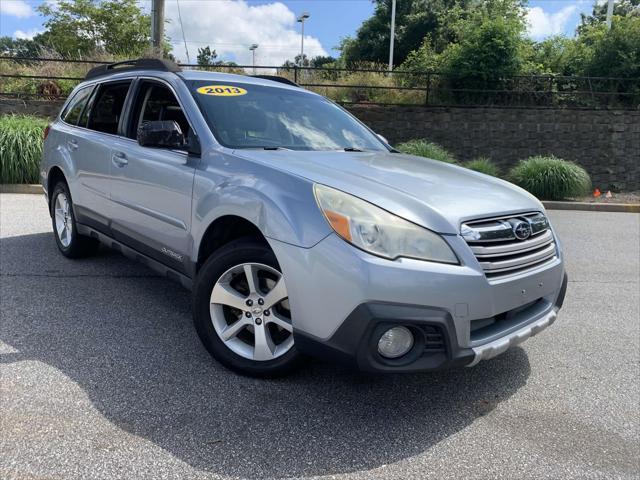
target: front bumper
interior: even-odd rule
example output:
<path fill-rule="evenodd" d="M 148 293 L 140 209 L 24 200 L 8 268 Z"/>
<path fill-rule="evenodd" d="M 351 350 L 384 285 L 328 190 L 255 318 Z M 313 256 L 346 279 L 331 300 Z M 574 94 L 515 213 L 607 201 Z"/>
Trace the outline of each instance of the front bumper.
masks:
<path fill-rule="evenodd" d="M 461 259 L 461 265 L 449 265 L 403 259 L 392 261 L 378 258 L 354 248 L 333 234 L 313 247 L 305 249 L 275 241 L 271 242 L 286 279 L 293 319 L 296 345 L 301 351 L 369 371 L 422 371 L 454 366 L 474 365 L 481 360 L 490 358 L 536 334 L 553 322 L 563 301 L 566 289 L 566 277 L 561 255 L 546 267 L 497 282 L 488 281 L 463 239 L 454 236 L 447 239 Z M 386 360 L 377 353 L 377 341 L 386 329 L 399 324 L 410 327 L 416 339 L 416 347 L 400 359 Z"/>
<path fill-rule="evenodd" d="M 351 313 L 332 337 L 324 342 L 298 331 L 294 332 L 296 347 L 305 353 L 364 371 L 381 372 L 411 372 L 435 370 L 452 367 L 473 366 L 480 362 L 494 357 L 542 331 L 556 320 L 558 311 L 562 305 L 566 291 L 567 277 L 565 273 L 562 286 L 554 304 L 544 309 L 542 314 L 534 315 L 532 320 L 525 318 L 515 322 L 515 329 L 493 341 L 473 347 L 464 347 L 458 344 L 453 319 L 448 312 L 434 308 L 392 304 L 368 303 L 360 305 Z M 411 330 L 416 340 L 413 349 L 400 359 L 387 359 L 378 354 L 377 347 L 378 338 L 389 328 L 396 325 L 403 325 Z"/>

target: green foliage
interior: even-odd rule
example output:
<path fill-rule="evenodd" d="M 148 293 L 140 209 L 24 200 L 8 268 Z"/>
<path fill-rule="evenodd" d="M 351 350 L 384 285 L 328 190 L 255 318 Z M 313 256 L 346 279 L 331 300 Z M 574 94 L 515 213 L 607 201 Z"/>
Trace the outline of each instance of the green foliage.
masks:
<path fill-rule="evenodd" d="M 206 66 L 213 65 L 217 56 L 215 49 L 211 50 L 210 46 L 206 46 L 198 49 L 197 58 L 197 64 L 201 66 Z"/>
<path fill-rule="evenodd" d="M 605 23 L 606 19 L 607 5 L 608 2 L 595 2 L 592 10 L 592 14 L 590 15 L 581 14 L 581 23 L 578 29 L 578 33 L 582 33 L 586 27 Z M 635 15 L 640 15 L 640 0 L 615 0 L 613 8 L 613 15 L 619 17 L 623 17 Z"/>
<path fill-rule="evenodd" d="M 569 198 L 575 198 L 587 195 L 591 188 L 591 180 L 587 172 L 577 164 L 551 156 L 536 156 L 519 162 L 508 174 L 508 179 L 531 193 L 542 200 L 561 200 Z"/>
<path fill-rule="evenodd" d="M 37 183 L 39 179 L 39 165 L 42 154 L 43 131 L 47 124 L 46 120 L 37 117 L 8 115 L 0 117 L 0 183 Z"/>
<path fill-rule="evenodd" d="M 451 12 L 467 12 L 472 0 L 403 0 L 397 2 L 396 11 L 396 30 L 394 56 L 394 64 L 398 65 L 404 62 L 408 55 L 422 45 L 425 37 L 429 34 L 437 45 L 447 45 L 455 36 L 455 32 L 448 18 Z M 355 38 L 347 38 L 342 41 L 340 48 L 345 63 L 349 65 L 355 62 L 368 61 L 387 64 L 389 53 L 391 2 L 387 0 L 375 0 L 376 6 L 373 16 L 365 21 L 358 30 Z"/>
<path fill-rule="evenodd" d="M 151 23 L 150 16 L 142 12 L 136 0 L 59 0 L 55 5 L 45 2 L 37 8 L 46 19 L 44 22 L 45 32 L 34 37 L 35 42 L 53 49 L 63 56 L 85 56 L 100 51 L 115 55 L 142 56 L 149 48 Z M 169 46 L 166 53 L 170 50 Z"/>
<path fill-rule="evenodd" d="M 0 37 L 0 55 L 5 56 L 28 57 L 37 57 L 40 52 L 40 47 L 38 43 L 28 39 L 14 39 L 8 36 Z"/>
<path fill-rule="evenodd" d="M 443 53 L 443 68 L 446 74 L 451 77 L 454 88 L 467 88 L 498 89 L 503 87 L 504 79 L 522 73 L 523 65 L 521 52 L 525 46 L 523 35 L 525 28 L 524 20 L 518 16 L 507 15 L 494 17 L 480 12 L 467 21 L 462 22 L 460 28 L 462 32 L 460 42 L 449 46 Z"/>
<path fill-rule="evenodd" d="M 583 69 L 585 74 L 589 76 L 599 76 L 633 78 L 640 78 L 640 16 L 629 16 L 627 17 L 614 17 L 611 30 L 607 30 L 605 25 L 600 24 L 584 28 L 577 41 L 586 49 L 592 50 Z"/>
<path fill-rule="evenodd" d="M 325 56 L 320 55 L 313 57 L 310 61 L 310 66 L 317 68 L 328 68 L 333 66 L 336 62 L 336 58 L 329 56 Z"/>
<path fill-rule="evenodd" d="M 412 155 L 420 156 L 448 163 L 455 163 L 456 161 L 455 157 L 449 152 L 439 145 L 435 143 L 424 140 L 418 140 L 416 139 L 396 145 L 396 148 L 401 152 Z"/>
<path fill-rule="evenodd" d="M 500 177 L 500 169 L 489 158 L 481 157 L 465 163 L 463 166 L 471 170 L 489 175 L 495 177 Z"/>

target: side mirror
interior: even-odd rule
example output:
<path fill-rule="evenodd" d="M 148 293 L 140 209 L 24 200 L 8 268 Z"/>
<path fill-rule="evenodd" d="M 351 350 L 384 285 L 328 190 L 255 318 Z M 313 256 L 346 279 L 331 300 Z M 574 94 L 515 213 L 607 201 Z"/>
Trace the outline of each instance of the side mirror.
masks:
<path fill-rule="evenodd" d="M 175 149 L 181 149 L 185 148 L 186 144 L 184 135 L 178 123 L 173 120 L 165 120 L 161 121 L 151 121 L 143 123 L 139 128 L 137 132 L 137 137 L 138 143 L 142 146 L 149 147 Z"/>
<path fill-rule="evenodd" d="M 390 145 L 388 141 L 385 137 L 380 134 L 376 134 L 377 137 L 387 145 Z"/>

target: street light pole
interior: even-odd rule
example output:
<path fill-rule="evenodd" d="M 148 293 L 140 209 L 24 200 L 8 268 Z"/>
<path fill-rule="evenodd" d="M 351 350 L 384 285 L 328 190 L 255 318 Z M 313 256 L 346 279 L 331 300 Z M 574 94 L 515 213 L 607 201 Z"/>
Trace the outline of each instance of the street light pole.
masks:
<path fill-rule="evenodd" d="M 250 51 L 252 51 L 252 61 L 253 71 L 253 75 L 256 75 L 256 69 L 255 56 L 255 52 L 259 45 L 257 44 L 252 44 L 249 48 Z"/>
<path fill-rule="evenodd" d="M 393 71 L 394 42 L 395 38 L 395 28 L 396 6 L 396 0 L 392 0 L 391 24 L 390 37 L 389 63 L 388 67 L 389 71 Z"/>
<path fill-rule="evenodd" d="M 608 3 L 606 15 L 606 23 L 607 29 L 611 29 L 612 21 L 612 17 L 614 4 L 614 0 L 608 0 Z"/>
<path fill-rule="evenodd" d="M 162 57 L 162 45 L 164 34 L 164 12 L 165 0 L 152 0 L 151 19 L 151 45 L 154 56 Z"/>
<path fill-rule="evenodd" d="M 304 12 L 301 16 L 297 18 L 297 22 L 301 23 L 301 41 L 300 62 L 300 66 L 303 67 L 304 65 L 304 26 L 305 20 L 309 18 L 310 16 L 309 12 Z"/>

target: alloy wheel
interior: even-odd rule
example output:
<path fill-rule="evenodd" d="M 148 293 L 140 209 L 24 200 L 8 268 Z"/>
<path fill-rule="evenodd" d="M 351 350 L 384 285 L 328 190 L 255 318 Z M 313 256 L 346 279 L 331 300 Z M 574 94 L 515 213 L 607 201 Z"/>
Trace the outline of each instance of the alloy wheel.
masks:
<path fill-rule="evenodd" d="M 60 192 L 57 196 L 55 202 L 54 209 L 56 232 L 59 240 L 63 247 L 66 248 L 70 246 L 73 230 L 73 226 L 70 203 L 65 193 Z"/>
<path fill-rule="evenodd" d="M 228 269 L 215 284 L 210 297 L 210 315 L 216 333 L 228 348 L 237 354 L 248 359 L 261 362 L 276 359 L 290 350 L 293 345 L 292 323 L 287 291 L 283 276 L 279 271 L 267 265 L 256 263 L 244 263 Z"/>

